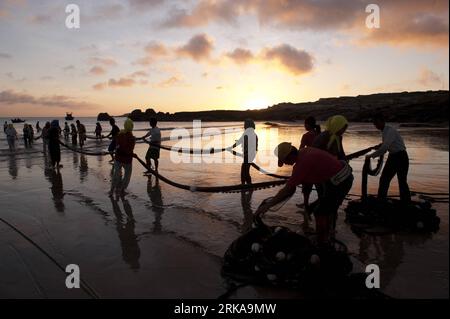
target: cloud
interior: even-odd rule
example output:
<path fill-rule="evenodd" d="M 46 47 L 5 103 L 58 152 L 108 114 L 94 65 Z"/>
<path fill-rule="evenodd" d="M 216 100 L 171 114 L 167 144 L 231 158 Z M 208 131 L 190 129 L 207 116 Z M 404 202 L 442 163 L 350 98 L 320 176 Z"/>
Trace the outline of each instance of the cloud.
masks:
<path fill-rule="evenodd" d="M 117 66 L 118 64 L 116 60 L 112 58 L 106 57 L 107 58 L 99 57 L 91 57 L 88 61 L 92 64 L 99 64 L 105 66 L 111 67 L 113 66 Z"/>
<path fill-rule="evenodd" d="M 95 66 L 90 69 L 89 73 L 95 75 L 102 75 L 106 73 L 106 71 L 103 67 L 99 66 Z"/>
<path fill-rule="evenodd" d="M 63 71 L 67 71 L 74 70 L 75 68 L 75 66 L 71 65 L 69 65 L 62 68 Z"/>
<path fill-rule="evenodd" d="M 237 64 L 242 65 L 252 62 L 271 63 L 276 63 L 282 66 L 286 70 L 292 74 L 297 75 L 303 75 L 312 71 L 314 67 L 314 57 L 309 53 L 303 50 L 294 47 L 288 44 L 281 44 L 280 46 L 265 48 L 256 54 L 249 50 L 238 48 L 231 52 L 225 54 L 225 56 L 229 58 Z"/>
<path fill-rule="evenodd" d="M 159 83 L 158 84 L 157 86 L 161 88 L 165 88 L 182 85 L 184 81 L 183 80 L 181 77 L 177 76 L 173 76 Z"/>
<path fill-rule="evenodd" d="M 171 53 L 171 49 L 170 49 L 163 44 L 159 42 L 150 42 L 150 43 L 146 45 L 144 49 L 145 53 L 144 57 L 140 58 L 133 63 L 134 64 L 146 66 L 152 64 L 156 59 L 169 56 Z"/>
<path fill-rule="evenodd" d="M 238 48 L 235 49 L 235 50 L 226 54 L 226 56 L 233 60 L 235 62 L 239 64 L 245 64 L 254 59 L 254 57 L 253 53 L 249 50 Z"/>
<path fill-rule="evenodd" d="M 134 85 L 136 83 L 135 80 L 128 78 L 121 78 L 117 80 L 115 79 L 111 79 L 108 81 L 108 85 L 111 87 L 130 87 Z"/>
<path fill-rule="evenodd" d="M 211 58 L 209 57 L 214 48 L 212 40 L 205 34 L 200 34 L 191 38 L 188 43 L 180 47 L 176 51 L 179 56 L 183 56 L 191 58 L 197 61 Z"/>
<path fill-rule="evenodd" d="M 6 90 L 0 92 L 0 105 L 6 106 L 19 105 L 35 105 L 51 107 L 64 108 L 71 109 L 90 108 L 96 105 L 90 103 L 77 101 L 71 97 L 66 96 L 62 95 L 57 95 L 40 97 L 36 97 L 32 95 L 25 93 L 18 93 L 12 90 Z"/>
<path fill-rule="evenodd" d="M 266 49 L 263 55 L 264 59 L 272 61 L 276 61 L 283 65 L 287 70 L 295 75 L 300 75 L 305 74 L 311 72 L 314 66 L 314 59 L 311 54 L 303 50 L 297 49 L 287 44 L 285 44 L 272 48 Z"/>
<path fill-rule="evenodd" d="M 233 0 L 229 1 L 200 1 L 196 7 L 190 12 L 184 9 L 173 9 L 170 18 L 163 22 L 161 26 L 168 27 L 197 27 L 205 25 L 213 21 L 221 21 L 229 23 L 236 23 L 236 19 L 239 15 L 240 6 L 238 2 Z"/>
<path fill-rule="evenodd" d="M 143 71 L 137 71 L 133 73 L 128 77 L 134 78 L 143 77 L 147 77 L 149 76 L 147 72 Z"/>
<path fill-rule="evenodd" d="M 418 83 L 425 87 L 431 88 L 430 87 L 444 88 L 445 86 L 446 80 L 444 76 L 436 73 L 429 69 L 425 68 L 423 68 L 419 73 L 418 80 L 417 78 Z"/>
<path fill-rule="evenodd" d="M 102 75 L 106 73 L 108 69 L 118 65 L 116 64 L 118 64 L 115 59 L 107 57 L 106 58 L 100 57 L 92 57 L 89 59 L 89 63 L 94 65 L 89 71 L 90 74 L 95 75 Z"/>
<path fill-rule="evenodd" d="M 368 2 L 361 0 L 340 0 L 339 3 L 333 0 L 201 0 L 189 10 L 179 8 L 174 11 L 170 18 L 162 24 L 166 27 L 191 28 L 203 26 L 213 23 L 219 23 L 236 24 L 237 17 L 244 16 L 255 16 L 262 26 L 288 29 L 298 31 L 310 30 L 323 32 L 334 31 L 352 35 L 361 44 L 376 44 L 380 43 L 401 44 L 420 46 L 427 45 L 448 47 L 449 27 L 449 4 L 447 0 L 424 1 L 420 0 L 378 0 L 377 3 L 380 7 L 381 23 L 381 29 L 368 29 L 364 23 L 368 15 L 365 11 Z"/>
<path fill-rule="evenodd" d="M 107 83 L 98 83 L 94 85 L 93 84 L 93 89 L 96 90 L 102 90 L 106 88 L 107 87 Z"/>
<path fill-rule="evenodd" d="M 129 4 L 132 9 L 139 10 L 145 10 L 153 8 L 164 3 L 166 1 L 164 0 L 128 0 Z"/>
<path fill-rule="evenodd" d="M 122 77 L 123 78 L 115 79 L 111 78 L 108 82 L 98 83 L 91 87 L 95 90 L 102 90 L 108 87 L 113 88 L 127 87 L 131 87 L 135 85 L 136 81 L 132 78 Z"/>
<path fill-rule="evenodd" d="M 5 59 L 10 59 L 13 57 L 9 54 L 0 52 L 0 58 Z"/>

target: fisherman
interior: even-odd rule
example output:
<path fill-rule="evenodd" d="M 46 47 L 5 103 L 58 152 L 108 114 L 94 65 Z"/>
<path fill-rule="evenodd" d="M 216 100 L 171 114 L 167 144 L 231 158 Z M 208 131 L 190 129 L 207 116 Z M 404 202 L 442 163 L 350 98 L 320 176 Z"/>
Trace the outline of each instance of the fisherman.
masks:
<path fill-rule="evenodd" d="M 110 153 L 111 157 L 110 163 L 113 163 L 115 159 L 114 158 L 114 154 L 116 147 L 116 138 L 120 131 L 119 127 L 114 123 L 116 123 L 114 118 L 110 118 L 109 122 L 112 128 L 110 132 L 106 137 L 111 139 L 111 142 L 108 148 L 108 152 Z"/>
<path fill-rule="evenodd" d="M 96 123 L 95 134 L 97 139 L 101 139 L 102 137 L 102 127 L 100 123 L 98 122 Z"/>
<path fill-rule="evenodd" d="M 366 156 L 366 158 L 374 158 L 382 156 L 389 151 L 389 155 L 381 175 L 378 190 L 378 198 L 382 200 L 386 199 L 391 180 L 396 174 L 397 176 L 400 193 L 401 201 L 407 204 L 411 202 L 411 196 L 409 187 L 407 182 L 407 178 L 409 167 L 409 159 L 405 144 L 402 137 L 396 129 L 389 125 L 386 125 L 386 121 L 384 115 L 378 112 L 373 118 L 373 123 L 376 128 L 382 132 L 382 145 L 374 152 Z"/>
<path fill-rule="evenodd" d="M 48 132 L 49 142 L 48 146 L 51 160 L 51 165 L 54 170 L 55 167 L 58 171 L 60 167 L 62 167 L 60 164 L 61 157 L 60 144 L 59 140 L 60 136 L 60 132 L 59 121 L 54 119 L 51 123 L 51 127 Z"/>
<path fill-rule="evenodd" d="M 294 165 L 292 175 L 285 186 L 274 197 L 265 200 L 255 212 L 255 216 L 260 217 L 272 207 L 286 200 L 294 194 L 297 186 L 304 183 L 321 185 L 319 194 L 319 201 L 314 210 L 316 225 L 317 239 L 319 246 L 328 246 L 334 233 L 334 222 L 336 218 L 338 209 L 352 187 L 353 181 L 352 168 L 344 161 L 340 161 L 327 152 L 313 147 L 309 147 L 298 150 L 289 143 L 285 142 L 278 145 L 275 150 L 275 154 L 278 158 L 278 164 L 281 168 L 284 164 L 290 165 Z"/>
<path fill-rule="evenodd" d="M 258 137 L 255 131 L 255 122 L 251 119 L 246 119 L 244 122 L 244 132 L 242 136 L 236 142 L 232 147 L 233 148 L 239 145 L 242 145 L 243 158 L 243 162 L 241 166 L 241 184 L 252 184 L 252 181 L 250 173 L 251 164 L 254 160 L 256 156 L 258 149 Z"/>
<path fill-rule="evenodd" d="M 64 133 L 64 136 L 65 140 L 69 140 L 70 130 L 70 128 L 67 122 L 65 122 L 64 131 L 63 129 Z"/>
<path fill-rule="evenodd" d="M 71 133 L 72 143 L 75 147 L 77 144 L 77 138 L 78 134 L 77 129 L 75 125 L 76 124 L 71 123 Z"/>
<path fill-rule="evenodd" d="M 51 126 L 50 123 L 51 122 L 46 122 L 46 123 L 43 129 L 42 130 L 42 136 L 44 152 L 48 149 L 48 141 L 49 143 L 48 131 L 49 131 Z"/>
<path fill-rule="evenodd" d="M 79 140 L 80 148 L 82 148 L 86 139 L 86 129 L 83 123 L 82 125 L 81 123 L 78 119 L 76 122 L 78 134 Z"/>
<path fill-rule="evenodd" d="M 134 156 L 135 138 L 132 133 L 134 126 L 133 121 L 130 119 L 128 117 L 124 124 L 124 129 L 117 135 L 116 140 L 116 153 L 114 165 L 114 173 L 111 186 L 110 195 L 112 197 L 115 191 L 122 196 L 126 195 L 126 190 L 130 182 L 132 171 L 132 161 Z M 121 175 L 122 167 L 124 170 L 123 179 Z"/>
<path fill-rule="evenodd" d="M 161 137 L 161 132 L 157 125 L 157 118 L 151 118 L 149 123 L 151 128 L 147 134 L 142 138 L 144 139 L 150 136 L 149 147 L 146 154 L 145 158 L 146 158 L 147 167 L 151 168 L 151 160 L 153 159 L 155 166 L 155 171 L 158 171 L 160 153 Z"/>
<path fill-rule="evenodd" d="M 32 125 L 30 125 L 32 124 L 28 125 L 29 133 L 29 145 L 31 148 L 34 143 L 34 129 Z"/>
<path fill-rule="evenodd" d="M 326 151 L 338 158 L 340 160 L 345 160 L 346 155 L 343 146 L 343 135 L 348 127 L 348 121 L 344 116 L 340 115 L 336 115 L 329 118 L 326 123 L 326 130 L 317 136 L 313 142 L 312 146 Z"/>
<path fill-rule="evenodd" d="M 315 117 L 310 116 L 305 119 L 304 126 L 307 132 L 302 136 L 300 145 L 299 149 L 301 149 L 312 146 L 315 139 L 321 132 L 321 128 L 320 125 L 317 125 Z M 312 191 L 313 185 L 311 184 L 303 184 L 302 187 L 303 199 L 303 204 L 297 204 L 298 207 L 303 208 L 307 211 L 309 210 L 309 201 L 310 195 Z"/>
<path fill-rule="evenodd" d="M 10 152 L 15 151 L 15 143 L 18 138 L 17 132 L 14 127 L 13 124 L 8 124 L 7 129 L 6 127 L 5 133 L 7 137 L 7 140 Z"/>
<path fill-rule="evenodd" d="M 23 136 L 25 148 L 28 148 L 30 145 L 30 134 L 29 125 L 25 123 L 24 125 L 23 132 Z"/>

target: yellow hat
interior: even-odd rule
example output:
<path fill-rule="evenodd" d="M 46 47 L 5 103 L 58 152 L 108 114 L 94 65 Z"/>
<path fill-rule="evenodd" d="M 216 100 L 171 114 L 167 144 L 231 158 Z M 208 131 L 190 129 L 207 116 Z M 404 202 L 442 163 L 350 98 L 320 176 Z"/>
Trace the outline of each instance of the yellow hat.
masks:
<path fill-rule="evenodd" d="M 346 126 L 348 125 L 348 121 L 347 120 L 344 116 L 340 115 L 336 115 L 329 118 L 326 123 L 326 128 L 330 133 L 330 137 L 329 142 L 327 146 L 328 150 L 332 145 L 335 141 L 340 152 L 340 143 L 338 142 L 338 138 L 336 134 Z"/>
<path fill-rule="evenodd" d="M 291 152 L 292 148 L 292 143 L 284 142 L 282 143 L 281 143 L 275 148 L 274 153 L 278 158 L 278 165 L 279 167 L 283 166 L 283 162 L 286 158 Z"/>
<path fill-rule="evenodd" d="M 127 132 L 132 132 L 134 127 L 134 125 L 133 121 L 129 118 L 127 118 L 124 124 L 124 131 Z"/>

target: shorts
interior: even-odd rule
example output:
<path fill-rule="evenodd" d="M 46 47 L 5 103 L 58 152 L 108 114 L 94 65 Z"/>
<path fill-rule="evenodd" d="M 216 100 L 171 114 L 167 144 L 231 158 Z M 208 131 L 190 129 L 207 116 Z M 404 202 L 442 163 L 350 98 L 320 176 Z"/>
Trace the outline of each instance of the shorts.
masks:
<path fill-rule="evenodd" d="M 116 142 L 117 141 L 113 140 L 112 141 L 110 144 L 108 148 L 108 152 L 113 153 L 115 151 L 116 147 Z"/>
<path fill-rule="evenodd" d="M 160 149 L 158 148 L 153 147 L 149 147 L 149 148 L 146 154 L 146 159 L 152 159 L 156 160 L 159 159 L 160 155 Z"/>

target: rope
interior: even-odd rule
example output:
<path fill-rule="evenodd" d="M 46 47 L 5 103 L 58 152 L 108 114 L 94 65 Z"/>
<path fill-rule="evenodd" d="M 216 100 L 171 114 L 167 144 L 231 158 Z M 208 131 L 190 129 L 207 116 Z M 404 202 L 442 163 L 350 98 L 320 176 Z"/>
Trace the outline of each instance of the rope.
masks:
<path fill-rule="evenodd" d="M 29 237 L 7 221 L 1 217 L 0 216 L 0 221 L 7 225 L 9 227 L 14 231 L 23 237 L 24 239 L 30 243 L 46 256 L 53 263 L 61 270 L 66 274 L 65 268 L 54 258 L 44 249 L 35 242 Z M 83 290 L 94 299 L 98 299 L 100 298 L 93 288 L 90 287 L 84 280 L 80 278 L 80 285 Z"/>
<path fill-rule="evenodd" d="M 171 180 L 161 175 L 157 172 L 148 167 L 146 163 L 141 159 L 137 156 L 135 156 L 142 166 L 148 170 L 151 174 L 160 179 L 164 182 L 174 187 L 195 192 L 216 193 L 222 193 L 237 192 L 247 190 L 255 190 L 273 187 L 283 185 L 287 182 L 284 180 L 281 181 L 265 182 L 250 184 L 244 184 L 224 186 L 209 187 L 195 186 L 191 186 L 178 183 Z"/>
<path fill-rule="evenodd" d="M 380 156 L 378 160 L 377 166 L 373 169 L 372 170 L 371 164 L 371 160 L 370 158 L 366 158 L 363 166 L 362 173 L 362 180 L 361 189 L 362 197 L 363 199 L 367 198 L 367 191 L 368 175 L 373 176 L 377 176 L 380 172 L 383 165 L 384 156 Z"/>
<path fill-rule="evenodd" d="M 101 152 L 90 152 L 75 148 L 69 146 L 61 141 L 59 141 L 59 144 L 72 151 L 75 152 L 86 155 L 93 156 L 103 156 L 110 155 L 110 153 L 105 151 Z"/>

